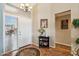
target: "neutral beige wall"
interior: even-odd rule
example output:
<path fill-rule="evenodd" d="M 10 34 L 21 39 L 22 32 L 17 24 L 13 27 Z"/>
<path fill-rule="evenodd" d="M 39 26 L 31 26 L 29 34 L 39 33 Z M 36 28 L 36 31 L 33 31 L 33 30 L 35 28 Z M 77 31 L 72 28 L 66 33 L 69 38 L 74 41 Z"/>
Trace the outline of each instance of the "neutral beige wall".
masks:
<path fill-rule="evenodd" d="M 64 15 L 62 16 L 57 16 L 55 20 L 55 24 L 56 32 L 56 38 L 55 42 L 61 44 L 71 46 L 71 16 L 69 15 Z M 61 21 L 66 19 L 67 19 L 68 19 L 68 29 L 61 29 Z"/>
<path fill-rule="evenodd" d="M 55 34 L 52 34 L 56 31 L 54 30 L 55 28 L 54 27 L 56 26 L 53 25 L 54 23 L 49 20 L 53 19 L 51 18 L 51 11 L 50 4 L 38 4 L 35 6 L 34 7 L 32 11 L 32 16 L 33 14 L 32 18 L 33 19 L 32 22 L 33 27 L 32 25 L 33 33 L 33 37 L 32 35 L 33 39 L 33 43 L 37 45 L 38 45 L 39 41 L 38 42 L 39 39 L 38 38 L 39 34 L 38 29 L 40 29 L 40 19 L 48 19 L 48 27 L 49 28 L 45 29 L 47 34 L 50 36 L 50 46 L 54 46 L 54 42 Z M 55 20 L 52 20 L 53 21 Z M 50 22 L 51 22 L 51 23 L 50 24 Z M 52 27 L 51 28 L 51 26 L 52 26 Z"/>
<path fill-rule="evenodd" d="M 39 25 L 41 25 L 39 24 L 40 22 L 39 22 L 40 18 L 48 18 L 49 19 L 49 30 L 48 30 L 48 33 L 50 33 L 50 35 L 52 39 L 52 41 L 50 42 L 52 47 L 54 45 L 54 42 L 56 37 L 55 37 L 55 34 L 56 32 L 55 32 L 55 15 L 56 13 L 60 13 L 60 12 L 67 11 L 67 10 L 71 10 L 71 23 L 72 23 L 73 20 L 74 18 L 79 18 L 79 4 L 78 3 L 63 3 L 62 5 L 61 3 L 52 3 L 52 4 L 38 4 L 36 9 L 32 11 L 36 13 L 33 14 L 33 28 L 34 30 L 33 30 L 33 35 L 35 33 L 35 35 L 33 36 L 34 38 L 33 39 L 35 39 L 33 41 L 35 40 L 36 43 L 38 42 L 38 39 L 37 39 L 38 37 L 37 37 L 38 35 L 37 34 L 38 32 L 37 30 L 39 29 Z M 71 24 L 71 41 L 73 42 L 71 43 L 72 45 L 71 46 L 72 46 L 72 49 L 74 49 L 75 46 L 75 40 L 78 37 L 79 34 L 79 29 L 74 29 L 73 25 Z M 37 38 L 34 37 L 34 36 L 36 36 Z M 35 28 L 35 29 L 34 28 Z"/>
<path fill-rule="evenodd" d="M 37 30 L 38 26 L 37 13 L 38 15 L 37 9 L 37 5 L 35 5 L 32 10 L 32 40 L 33 44 L 38 44 L 38 37 L 37 35 L 38 31 L 37 33 L 38 28 Z"/>

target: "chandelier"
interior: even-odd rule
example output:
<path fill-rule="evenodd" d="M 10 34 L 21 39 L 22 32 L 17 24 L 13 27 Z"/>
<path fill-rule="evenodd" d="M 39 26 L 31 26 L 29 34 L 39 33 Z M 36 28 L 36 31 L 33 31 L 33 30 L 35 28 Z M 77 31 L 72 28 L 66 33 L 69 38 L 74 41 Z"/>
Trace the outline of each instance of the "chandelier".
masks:
<path fill-rule="evenodd" d="M 33 7 L 29 5 L 31 4 L 27 4 L 24 3 L 20 4 L 20 8 L 25 11 L 27 12 L 30 11 L 31 13 L 32 8 Z"/>

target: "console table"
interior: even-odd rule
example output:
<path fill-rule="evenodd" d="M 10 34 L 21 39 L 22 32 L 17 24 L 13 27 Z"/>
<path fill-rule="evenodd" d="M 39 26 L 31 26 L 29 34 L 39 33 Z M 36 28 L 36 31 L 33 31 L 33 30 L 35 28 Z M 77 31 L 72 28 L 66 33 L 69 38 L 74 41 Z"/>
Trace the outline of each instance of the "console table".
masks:
<path fill-rule="evenodd" d="M 43 36 L 39 36 L 39 47 L 49 47 L 49 37 Z"/>

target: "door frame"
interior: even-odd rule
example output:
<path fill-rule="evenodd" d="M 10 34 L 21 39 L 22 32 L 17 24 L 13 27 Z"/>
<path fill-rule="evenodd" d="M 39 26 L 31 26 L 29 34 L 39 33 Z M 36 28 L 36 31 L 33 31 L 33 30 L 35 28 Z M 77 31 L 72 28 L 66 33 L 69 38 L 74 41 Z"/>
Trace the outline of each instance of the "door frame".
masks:
<path fill-rule="evenodd" d="M 11 16 L 16 17 L 17 23 L 17 50 L 19 48 L 18 45 L 18 16 L 10 12 L 4 11 L 4 13 L 3 17 L 4 15 L 3 20 L 4 20 L 3 23 L 3 30 L 4 28 L 3 33 L 3 54 L 7 53 L 9 53 L 5 51 L 5 16 Z M 10 50 L 13 51 L 15 50 Z M 9 52 L 10 52 L 10 51 L 9 50 Z"/>
<path fill-rule="evenodd" d="M 71 10 L 65 10 L 67 11 L 60 12 L 55 14 L 55 32 L 56 32 L 56 18 L 57 16 L 61 16 L 65 15 L 70 14 L 70 23 L 71 21 Z M 70 46 L 71 48 L 71 45 L 68 45 L 60 43 L 61 45 Z M 71 34 L 71 27 L 70 28 L 70 36 Z M 56 43 L 56 39 L 55 40 L 55 44 Z M 56 33 L 55 36 L 55 37 L 56 38 Z M 71 24 L 69 25 L 71 26 Z M 56 46 L 57 45 L 55 45 L 55 46 Z"/>

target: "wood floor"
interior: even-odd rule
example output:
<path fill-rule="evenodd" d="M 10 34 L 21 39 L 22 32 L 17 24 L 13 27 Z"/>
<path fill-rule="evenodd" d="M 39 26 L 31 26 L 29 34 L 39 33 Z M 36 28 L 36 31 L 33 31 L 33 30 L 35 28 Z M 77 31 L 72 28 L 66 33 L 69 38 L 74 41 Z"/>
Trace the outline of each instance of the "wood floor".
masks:
<path fill-rule="evenodd" d="M 39 49 L 40 51 L 40 56 L 71 56 L 71 51 L 70 47 L 65 46 L 58 44 L 57 43 L 55 48 L 50 48 L 52 47 L 48 48 L 40 48 L 32 44 L 29 45 L 19 49 L 23 49 L 27 47 L 34 47 Z M 14 52 L 10 52 L 6 54 L 3 55 L 6 56 L 12 56 L 12 53 Z"/>

